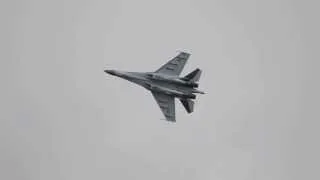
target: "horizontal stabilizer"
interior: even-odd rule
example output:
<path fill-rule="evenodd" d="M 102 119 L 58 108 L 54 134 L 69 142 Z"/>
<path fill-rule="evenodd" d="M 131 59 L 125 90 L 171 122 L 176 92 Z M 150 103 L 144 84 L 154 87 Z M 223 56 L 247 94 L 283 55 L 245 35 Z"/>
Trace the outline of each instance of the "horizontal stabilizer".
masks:
<path fill-rule="evenodd" d="M 193 101 L 189 99 L 180 99 L 181 102 L 188 113 L 192 113 L 193 111 L 194 105 L 194 101 Z"/>
<path fill-rule="evenodd" d="M 196 69 L 190 73 L 188 74 L 184 77 L 182 78 L 185 80 L 191 82 L 195 82 L 199 81 L 202 71 L 198 68 Z"/>

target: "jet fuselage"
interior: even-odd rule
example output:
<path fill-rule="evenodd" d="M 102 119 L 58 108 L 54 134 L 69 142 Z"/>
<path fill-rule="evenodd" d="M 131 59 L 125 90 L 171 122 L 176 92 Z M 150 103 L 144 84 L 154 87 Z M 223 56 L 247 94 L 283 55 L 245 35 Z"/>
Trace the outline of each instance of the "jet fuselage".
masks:
<path fill-rule="evenodd" d="M 148 72 L 147 77 L 153 80 L 165 81 L 166 82 L 177 84 L 189 87 L 193 87 L 197 88 L 198 87 L 198 83 L 186 81 L 178 77 L 167 76 L 165 75 L 154 73 L 149 73 Z"/>
<path fill-rule="evenodd" d="M 153 73 L 127 72 L 112 70 L 105 70 L 106 73 L 122 78 L 139 85 L 151 91 L 153 91 L 162 93 L 176 97 L 182 99 L 195 99 L 196 97 L 197 96 L 192 93 L 199 93 L 203 94 L 203 92 L 193 88 L 198 86 L 198 84 L 196 83 L 191 83 L 178 78 L 178 77 L 162 75 L 162 74 Z"/>

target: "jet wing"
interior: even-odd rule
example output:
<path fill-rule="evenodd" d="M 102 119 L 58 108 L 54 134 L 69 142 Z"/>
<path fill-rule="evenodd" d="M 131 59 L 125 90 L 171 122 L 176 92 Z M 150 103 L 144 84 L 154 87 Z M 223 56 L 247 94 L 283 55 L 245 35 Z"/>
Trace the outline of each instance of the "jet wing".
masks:
<path fill-rule="evenodd" d="M 174 97 L 161 93 L 156 92 L 152 92 L 153 95 L 159 106 L 165 117 L 167 121 L 175 122 L 175 104 Z"/>
<path fill-rule="evenodd" d="M 184 52 L 180 52 L 177 56 L 172 59 L 167 63 L 165 64 L 156 71 L 154 72 L 158 73 L 170 75 L 175 76 L 179 76 L 179 75 L 183 69 L 190 55 L 189 53 Z"/>

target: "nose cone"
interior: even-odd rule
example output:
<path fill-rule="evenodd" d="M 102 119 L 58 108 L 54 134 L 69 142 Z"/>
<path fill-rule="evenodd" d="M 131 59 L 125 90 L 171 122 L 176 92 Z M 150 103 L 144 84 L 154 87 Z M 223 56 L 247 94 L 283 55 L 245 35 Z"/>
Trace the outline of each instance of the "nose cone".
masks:
<path fill-rule="evenodd" d="M 111 75 L 115 75 L 115 71 L 113 70 L 107 70 L 103 71 Z"/>

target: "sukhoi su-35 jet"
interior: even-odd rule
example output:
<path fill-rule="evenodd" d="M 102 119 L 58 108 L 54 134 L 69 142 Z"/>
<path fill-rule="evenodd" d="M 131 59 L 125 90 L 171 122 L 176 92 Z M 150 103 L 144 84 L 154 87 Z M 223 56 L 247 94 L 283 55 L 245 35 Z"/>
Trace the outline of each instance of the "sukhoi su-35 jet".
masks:
<path fill-rule="evenodd" d="M 157 70 L 153 72 L 129 72 L 114 70 L 105 70 L 106 73 L 125 79 L 141 86 L 151 91 L 152 94 L 157 102 L 167 121 L 176 122 L 175 113 L 175 98 L 179 99 L 185 108 L 188 113 L 192 113 L 194 108 L 194 102 L 195 101 L 191 100 L 196 98 L 195 92 L 196 93 L 204 94 L 204 92 L 197 90 L 198 86 L 198 82 L 201 74 L 201 70 L 197 68 L 195 70 L 183 77 L 179 77 L 179 76 L 185 65 L 190 55 L 189 53 L 185 52 L 180 52 L 178 55 L 162 66 Z"/>

